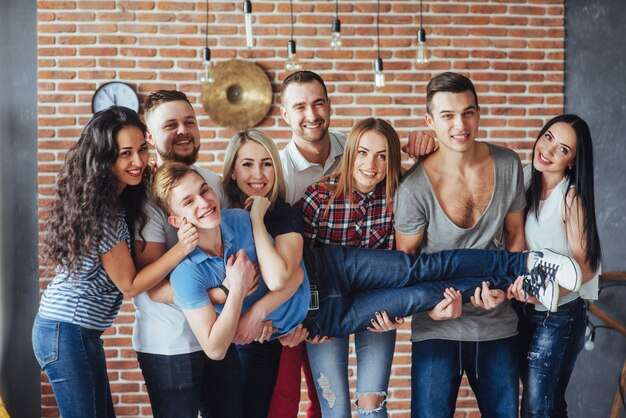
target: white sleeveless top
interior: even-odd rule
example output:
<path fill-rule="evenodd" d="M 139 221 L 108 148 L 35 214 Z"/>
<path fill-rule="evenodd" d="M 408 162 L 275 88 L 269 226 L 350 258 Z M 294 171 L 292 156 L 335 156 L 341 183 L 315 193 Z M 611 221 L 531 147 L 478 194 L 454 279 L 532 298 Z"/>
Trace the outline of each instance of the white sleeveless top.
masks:
<path fill-rule="evenodd" d="M 561 216 L 567 190 L 567 181 L 565 177 L 555 188 L 548 198 L 539 203 L 539 218 L 535 216 L 534 212 L 528 214 L 525 224 L 525 233 L 528 250 L 536 250 L 544 248 L 549 248 L 563 254 L 571 256 L 566 235 L 565 223 Z M 559 306 L 567 303 L 579 297 L 594 300 L 598 298 L 600 268 L 594 277 L 583 285 L 578 292 L 573 292 L 563 296 L 559 300 Z M 527 166 L 524 171 L 525 190 L 529 188 L 531 177 L 531 167 Z M 546 310 L 540 305 L 535 305 L 536 310 Z"/>

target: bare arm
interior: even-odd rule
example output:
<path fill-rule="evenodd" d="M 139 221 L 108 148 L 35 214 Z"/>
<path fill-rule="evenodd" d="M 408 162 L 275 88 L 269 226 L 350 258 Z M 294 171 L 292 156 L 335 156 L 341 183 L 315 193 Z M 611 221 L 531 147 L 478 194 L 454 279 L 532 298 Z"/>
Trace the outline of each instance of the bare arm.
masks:
<path fill-rule="evenodd" d="M 303 243 L 303 239 L 301 235 L 297 233 L 289 233 L 278 236 L 273 245 L 264 223 L 264 217 L 270 204 L 269 200 L 264 197 L 254 197 L 250 213 L 251 220 L 256 250 L 260 268 L 263 279 L 270 291 L 276 291 L 282 289 L 293 275 L 298 267 L 302 257 Z"/>
<path fill-rule="evenodd" d="M 135 255 L 134 260 L 135 268 L 139 270 L 157 260 L 167 252 L 166 243 L 158 242 L 141 242 L 135 241 Z M 165 303 L 173 303 L 174 293 L 168 278 L 166 278 L 147 291 L 147 293 L 152 301 Z M 143 245 L 143 250 L 140 249 Z"/>
<path fill-rule="evenodd" d="M 219 317 L 212 304 L 196 309 L 183 309 L 184 313 L 191 328 L 206 355 L 213 360 L 221 360 L 225 357 L 227 350 L 234 338 L 241 313 L 242 306 L 247 290 L 255 275 L 255 270 L 253 265 L 248 259 L 244 251 L 240 250 L 237 254 L 229 259 L 226 268 L 226 274 L 232 286 L 225 304 Z"/>
<path fill-rule="evenodd" d="M 126 297 L 133 297 L 151 288 L 163 280 L 178 263 L 195 247 L 195 243 L 190 247 L 180 242 L 175 245 L 152 263 L 144 266 L 141 270 L 137 271 L 127 246 L 126 242 L 119 242 L 110 250 L 100 256 L 105 270 L 113 282 L 124 295 Z"/>
<path fill-rule="evenodd" d="M 504 221 L 505 245 L 506 251 L 519 252 L 526 250 L 524 227 L 524 209 L 516 212 L 511 212 L 506 215 Z"/>
<path fill-rule="evenodd" d="M 577 262 L 581 268 L 583 277 L 582 280 L 583 284 L 595 277 L 596 273 L 591 267 L 587 259 L 587 238 L 584 229 L 584 224 L 585 214 L 583 210 L 581 201 L 577 197 L 574 189 L 570 189 L 567 194 L 565 203 L 568 207 L 568 211 L 564 211 L 563 215 L 567 214 L 568 216 L 563 216 L 565 223 L 569 248 L 572 256 Z"/>
<path fill-rule="evenodd" d="M 397 231 L 395 232 L 396 248 L 397 250 L 402 251 L 408 254 L 417 254 L 419 248 L 423 240 L 424 236 L 424 230 L 423 230 L 415 234 L 402 234 Z"/>
<path fill-rule="evenodd" d="M 269 292 L 250 307 L 250 309 L 241 315 L 234 342 L 238 344 L 248 344 L 258 337 L 264 320 L 273 311 L 292 297 L 303 282 L 304 274 L 302 269 L 298 267 L 293 277 L 289 279 L 285 285 L 281 290 Z"/>

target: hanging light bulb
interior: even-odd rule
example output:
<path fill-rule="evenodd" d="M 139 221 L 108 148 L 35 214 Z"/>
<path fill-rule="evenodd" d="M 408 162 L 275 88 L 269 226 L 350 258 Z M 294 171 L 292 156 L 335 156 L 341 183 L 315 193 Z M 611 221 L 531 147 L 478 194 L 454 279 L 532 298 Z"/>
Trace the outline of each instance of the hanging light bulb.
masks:
<path fill-rule="evenodd" d="M 300 63 L 296 55 L 296 43 L 293 39 L 288 42 L 288 56 L 284 67 L 286 71 L 298 71 L 302 68 Z"/>
<path fill-rule="evenodd" d="M 381 58 L 380 57 L 375 60 L 374 64 L 375 70 L 374 84 L 376 88 L 381 88 L 385 86 L 385 76 L 383 72 L 383 62 Z"/>
<path fill-rule="evenodd" d="M 429 56 L 430 54 L 426 42 L 426 32 L 423 28 L 422 21 L 423 23 L 422 4 L 422 0 L 420 0 L 420 27 L 417 31 L 416 37 L 417 39 L 417 48 L 416 63 L 422 65 L 426 65 L 429 61 Z"/>
<path fill-rule="evenodd" d="M 209 21 L 209 0 L 206 0 L 206 10 L 205 33 L 205 46 L 203 49 L 202 58 L 203 56 L 202 69 L 199 75 L 200 82 L 203 86 L 207 86 L 212 84 L 215 80 L 213 71 L 214 67 L 213 63 L 211 60 L 211 52 L 208 43 Z"/>
<path fill-rule="evenodd" d="M 331 46 L 332 50 L 340 50 L 342 45 L 341 36 L 341 23 L 340 19 L 336 18 L 335 18 L 332 23 L 332 33 Z"/>
<path fill-rule="evenodd" d="M 416 63 L 423 65 L 429 63 L 429 51 L 426 42 L 426 31 L 422 28 L 417 29 L 417 50 Z"/>
<path fill-rule="evenodd" d="M 206 47 L 203 50 L 203 63 L 202 70 L 200 76 L 200 81 L 202 85 L 209 85 L 215 82 L 213 71 L 214 69 L 214 65 L 211 59 L 211 53 L 210 48 Z"/>
<path fill-rule="evenodd" d="M 246 43 L 247 48 L 253 48 L 252 25 L 252 6 L 250 0 L 245 0 L 243 4 L 244 20 L 245 25 Z"/>
<path fill-rule="evenodd" d="M 383 61 L 380 55 L 380 33 L 379 29 L 380 13 L 380 0 L 377 0 L 377 9 L 376 30 L 377 52 L 377 57 L 374 62 L 374 68 L 375 72 L 374 79 L 374 85 L 376 89 L 381 88 L 385 86 L 385 77 L 383 71 Z"/>

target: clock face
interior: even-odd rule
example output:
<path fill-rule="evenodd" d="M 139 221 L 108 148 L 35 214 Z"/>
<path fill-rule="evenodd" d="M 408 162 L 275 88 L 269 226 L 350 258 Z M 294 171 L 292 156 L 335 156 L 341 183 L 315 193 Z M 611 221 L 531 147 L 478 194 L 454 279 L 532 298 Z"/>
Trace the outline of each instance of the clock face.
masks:
<path fill-rule="evenodd" d="M 113 105 L 123 106 L 139 112 L 139 98 L 133 87 L 126 83 L 117 81 L 102 84 L 96 91 L 92 99 L 92 110 L 94 113 L 108 108 Z"/>

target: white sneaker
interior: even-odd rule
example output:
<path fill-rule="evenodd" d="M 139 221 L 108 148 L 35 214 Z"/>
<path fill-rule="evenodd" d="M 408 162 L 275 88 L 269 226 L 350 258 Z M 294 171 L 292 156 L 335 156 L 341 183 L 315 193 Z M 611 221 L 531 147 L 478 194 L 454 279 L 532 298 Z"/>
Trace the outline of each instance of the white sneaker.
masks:
<path fill-rule="evenodd" d="M 558 308 L 559 292 L 559 287 L 554 280 L 546 276 L 541 267 L 536 267 L 528 274 L 524 278 L 523 290 L 531 296 L 536 297 L 550 312 L 556 312 Z"/>
<path fill-rule="evenodd" d="M 542 269 L 546 276 L 554 281 L 563 288 L 574 292 L 580 289 L 582 282 L 582 273 L 579 265 L 573 258 L 563 255 L 551 249 L 544 249 L 537 251 L 531 251 L 529 254 L 529 259 L 528 263 L 530 272 L 534 268 L 538 268 Z"/>

